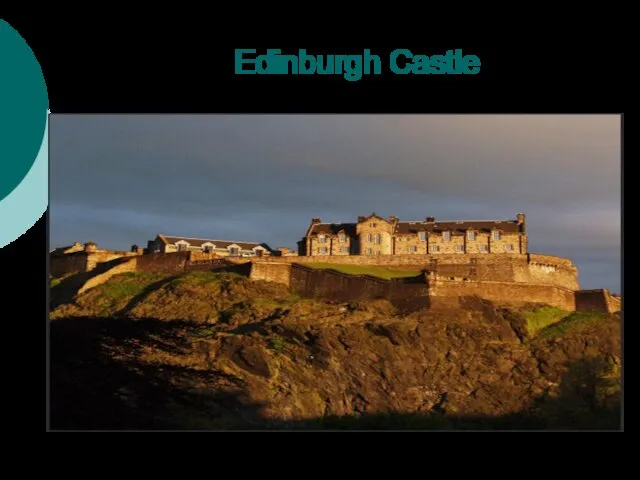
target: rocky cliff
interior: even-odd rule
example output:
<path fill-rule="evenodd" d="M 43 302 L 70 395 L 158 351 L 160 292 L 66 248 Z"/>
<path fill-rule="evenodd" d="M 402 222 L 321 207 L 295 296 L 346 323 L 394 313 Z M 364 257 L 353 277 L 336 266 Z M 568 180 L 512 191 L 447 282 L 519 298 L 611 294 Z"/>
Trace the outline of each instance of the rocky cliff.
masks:
<path fill-rule="evenodd" d="M 297 298 L 284 285 L 255 281 L 231 274 L 196 273 L 176 275 L 130 273 L 121 275 L 53 310 L 51 317 L 51 428 L 56 429 L 436 429 L 618 429 L 620 425 L 620 315 L 570 313 L 537 304 L 515 310 L 470 297 L 455 308 L 446 307 L 400 312 L 383 299 L 360 303 L 344 303 Z"/>

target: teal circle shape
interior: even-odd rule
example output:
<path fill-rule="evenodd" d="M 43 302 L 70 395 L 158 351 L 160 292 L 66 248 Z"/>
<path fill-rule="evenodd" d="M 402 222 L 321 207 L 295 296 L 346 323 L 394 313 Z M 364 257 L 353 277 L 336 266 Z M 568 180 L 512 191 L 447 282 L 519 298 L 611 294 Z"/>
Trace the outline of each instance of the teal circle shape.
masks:
<path fill-rule="evenodd" d="M 9 195 L 21 182 L 34 164 L 41 147 L 47 121 L 48 99 L 46 85 L 41 68 L 33 52 L 21 35 L 4 20 L 0 20 L 0 202 Z"/>

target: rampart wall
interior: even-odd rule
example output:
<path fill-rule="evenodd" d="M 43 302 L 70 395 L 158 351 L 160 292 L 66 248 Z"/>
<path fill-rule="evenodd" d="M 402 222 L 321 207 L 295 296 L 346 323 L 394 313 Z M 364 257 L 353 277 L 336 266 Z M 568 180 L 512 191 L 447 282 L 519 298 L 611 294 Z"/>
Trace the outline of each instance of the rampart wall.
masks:
<path fill-rule="evenodd" d="M 578 311 L 591 312 L 617 312 L 621 310 L 621 301 L 611 295 L 608 289 L 598 289 L 596 290 L 584 290 L 576 292 L 576 307 Z"/>
<path fill-rule="evenodd" d="M 579 290 L 578 270 L 569 259 L 551 256 L 534 254 L 507 254 L 501 255 L 479 254 L 475 255 L 463 254 L 436 254 L 432 255 L 362 255 L 342 256 L 274 257 L 267 260 L 256 258 L 249 260 L 255 263 L 263 262 L 294 263 L 302 265 L 316 263 L 392 267 L 397 269 L 418 270 L 426 270 L 445 276 L 466 278 L 475 281 L 494 281 L 556 285 L 572 290 Z M 240 261 L 250 261 L 244 258 Z"/>
<path fill-rule="evenodd" d="M 563 287 L 551 285 L 488 281 L 466 281 L 461 278 L 451 279 L 430 275 L 428 279 L 429 296 L 436 297 L 460 298 L 475 296 L 500 304 L 520 305 L 527 303 L 541 303 L 551 305 L 569 311 L 576 311 L 576 296 L 574 291 Z"/>
<path fill-rule="evenodd" d="M 55 278 L 60 278 L 68 275 L 87 271 L 87 253 L 83 251 L 68 254 L 58 257 L 50 257 L 50 274 Z"/>
<path fill-rule="evenodd" d="M 187 271 L 229 271 L 247 276 L 253 280 L 273 281 L 287 285 L 300 294 L 344 301 L 385 298 L 397 305 L 427 306 L 434 299 L 458 302 L 461 298 L 475 296 L 501 304 L 544 303 L 568 310 L 608 312 L 619 311 L 621 302 L 607 290 L 577 291 L 577 270 L 570 260 L 549 256 L 531 254 L 490 257 L 486 255 L 426 255 L 417 265 L 415 255 L 405 256 L 282 257 L 258 258 L 222 258 L 187 252 L 164 254 L 136 255 L 129 261 L 116 262 L 110 257 L 121 258 L 114 252 L 77 252 L 53 258 L 51 272 L 55 277 L 61 270 L 83 272 L 87 267 L 87 258 L 92 255 L 103 261 L 94 263 L 96 274 L 82 287 L 82 291 L 104 282 L 113 275 L 127 271 L 155 272 L 173 274 Z M 320 263 L 375 265 L 426 271 L 417 277 L 385 280 L 367 275 L 350 275 L 330 269 L 311 268 L 303 264 Z"/>
<path fill-rule="evenodd" d="M 429 303 L 429 298 L 426 281 L 424 275 L 413 278 L 400 278 L 389 280 L 381 279 L 367 275 L 351 275 L 329 269 L 316 269 L 300 265 L 292 265 L 290 272 L 290 286 L 293 291 L 306 296 L 326 298 L 339 301 L 347 301 L 370 300 L 380 298 L 385 298 L 395 305 L 401 307 L 427 307 Z"/>

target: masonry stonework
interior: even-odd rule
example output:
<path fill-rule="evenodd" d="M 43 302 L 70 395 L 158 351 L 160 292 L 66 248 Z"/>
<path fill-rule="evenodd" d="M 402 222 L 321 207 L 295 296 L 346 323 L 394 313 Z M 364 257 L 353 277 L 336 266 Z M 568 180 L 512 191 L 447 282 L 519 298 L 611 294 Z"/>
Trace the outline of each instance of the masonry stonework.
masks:
<path fill-rule="evenodd" d="M 253 280 L 259 280 L 270 281 L 284 284 L 288 286 L 290 285 L 291 277 L 291 264 L 268 262 L 255 262 L 257 263 L 252 263 L 250 271 L 249 278 Z"/>
<path fill-rule="evenodd" d="M 461 278 L 446 278 L 431 274 L 428 279 L 429 296 L 436 297 L 463 298 L 470 296 L 476 296 L 500 304 L 519 305 L 529 303 L 541 303 L 551 305 L 567 311 L 576 311 L 575 291 L 554 285 L 517 283 L 509 282 L 483 281 L 466 281 Z"/>
<path fill-rule="evenodd" d="M 400 221 L 395 215 L 386 219 L 375 214 L 359 217 L 355 223 L 324 223 L 318 218 L 313 218 L 304 238 L 299 242 L 300 256 L 334 256 L 357 255 L 377 256 L 394 255 L 484 254 L 489 255 L 516 254 L 527 254 L 528 245 L 524 213 L 518 213 L 515 220 L 491 220 L 437 221 L 432 217 L 428 217 L 423 221 Z"/>

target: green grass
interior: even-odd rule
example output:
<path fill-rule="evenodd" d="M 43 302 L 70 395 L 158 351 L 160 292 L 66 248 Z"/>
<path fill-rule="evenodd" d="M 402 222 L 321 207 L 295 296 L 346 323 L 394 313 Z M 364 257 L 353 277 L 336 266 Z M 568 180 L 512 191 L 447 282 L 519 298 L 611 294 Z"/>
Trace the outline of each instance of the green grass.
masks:
<path fill-rule="evenodd" d="M 573 330 L 580 329 L 602 320 L 605 318 L 605 314 L 599 313 L 593 313 L 575 312 L 563 318 L 560 322 L 548 326 L 542 329 L 538 334 L 538 338 L 545 339 L 557 337 L 561 336 L 567 332 Z"/>
<path fill-rule="evenodd" d="M 226 272 L 222 273 L 210 272 L 188 272 L 190 273 L 183 274 L 176 278 L 172 283 L 175 284 L 185 284 L 197 286 L 204 286 L 219 282 L 228 285 L 232 283 L 244 281 L 247 278 L 238 274 Z"/>
<path fill-rule="evenodd" d="M 547 327 L 560 321 L 569 314 L 568 312 L 559 308 L 551 306 L 543 306 L 532 311 L 523 312 L 526 320 L 526 329 L 530 336 L 534 336 Z"/>
<path fill-rule="evenodd" d="M 401 270 L 375 266 L 369 266 L 349 265 L 325 263 L 310 263 L 304 265 L 311 268 L 320 269 L 332 269 L 346 274 L 357 275 L 368 275 L 384 279 L 411 277 L 414 277 L 422 273 L 418 270 Z"/>
<path fill-rule="evenodd" d="M 118 308 L 122 307 L 130 300 L 141 293 L 151 284 L 168 276 L 156 273 L 127 272 L 113 277 L 110 281 L 98 286 L 89 293 L 93 296 L 97 298 L 97 302 L 103 309 L 103 313 L 109 313 Z"/>

